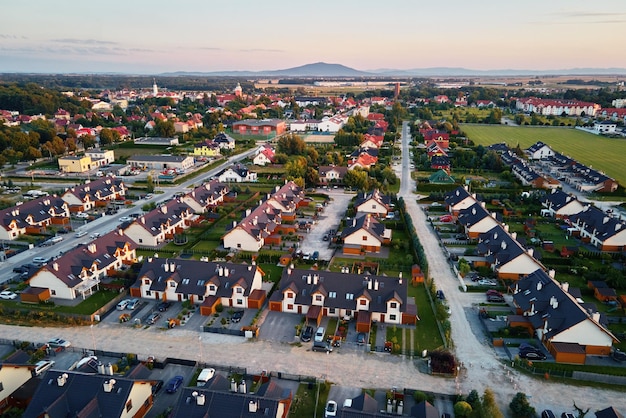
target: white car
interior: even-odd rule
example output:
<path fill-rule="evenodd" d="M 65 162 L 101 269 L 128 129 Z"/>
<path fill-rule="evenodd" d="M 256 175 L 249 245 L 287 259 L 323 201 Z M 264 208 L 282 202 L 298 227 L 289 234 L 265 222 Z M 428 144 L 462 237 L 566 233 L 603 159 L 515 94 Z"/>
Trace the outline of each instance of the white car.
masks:
<path fill-rule="evenodd" d="M 119 217 L 119 221 L 123 223 L 126 222 L 132 222 L 133 220 L 134 219 L 128 216 L 124 216 L 120 218 Z"/>
<path fill-rule="evenodd" d="M 67 348 L 71 346 L 71 342 L 64 340 L 60 338 L 55 338 L 53 339 L 48 341 L 47 344 L 52 348 L 58 348 L 62 347 L 63 348 Z"/>
<path fill-rule="evenodd" d="M 497 282 L 492 280 L 485 279 L 481 279 L 478 281 L 478 285 L 487 286 L 497 286 Z"/>
<path fill-rule="evenodd" d="M 3 290 L 5 291 L 0 292 L 0 297 L 1 299 L 12 300 L 17 298 L 17 294 L 13 292 L 8 290 Z"/>
<path fill-rule="evenodd" d="M 87 213 L 83 212 L 78 212 L 76 215 L 77 218 L 84 219 L 88 218 L 90 216 Z"/>
<path fill-rule="evenodd" d="M 326 418 L 331 417 L 335 417 L 337 414 L 337 402 L 333 400 L 329 400 L 327 403 L 325 410 L 325 414 L 324 417 Z"/>

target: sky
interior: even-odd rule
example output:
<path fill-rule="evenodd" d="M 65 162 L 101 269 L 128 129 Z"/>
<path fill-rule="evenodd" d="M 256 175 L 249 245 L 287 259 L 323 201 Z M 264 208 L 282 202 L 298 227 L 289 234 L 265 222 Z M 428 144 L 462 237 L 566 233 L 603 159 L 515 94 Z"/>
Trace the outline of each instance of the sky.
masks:
<path fill-rule="evenodd" d="M 317 0 L 311 1 L 253 0 L 114 0 L 91 2 L 64 0 L 21 0 L 3 3 L 0 14 L 0 72 L 70 73 L 107 72 L 146 74 L 180 71 L 202 72 L 239 70 L 252 71 L 285 69 L 316 62 L 341 64 L 358 70 L 457 67 L 479 70 L 517 69 L 530 70 L 552 70 L 578 68 L 626 68 L 626 55 L 620 45 L 626 30 L 626 13 L 623 0 L 526 0 L 522 2 L 495 0 Z"/>

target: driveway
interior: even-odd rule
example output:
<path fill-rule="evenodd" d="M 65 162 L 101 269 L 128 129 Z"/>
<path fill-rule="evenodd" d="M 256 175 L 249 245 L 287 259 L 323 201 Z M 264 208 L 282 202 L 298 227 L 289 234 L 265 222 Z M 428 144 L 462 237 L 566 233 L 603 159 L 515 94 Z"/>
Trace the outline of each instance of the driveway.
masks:
<path fill-rule="evenodd" d="M 356 194 L 347 192 L 342 189 L 331 189 L 320 191 L 329 195 L 330 201 L 319 215 L 318 219 L 311 229 L 309 233 L 305 234 L 303 240 L 300 244 L 300 248 L 304 253 L 318 251 L 319 253 L 319 259 L 329 261 L 334 253 L 334 248 L 329 248 L 330 241 L 324 241 L 323 237 L 327 234 L 330 229 L 338 230 L 339 222 L 344 218 L 349 202 Z"/>
<path fill-rule="evenodd" d="M 303 314 L 281 313 L 283 312 L 268 311 L 264 320 L 260 327 L 259 334 L 259 339 L 275 342 L 291 343 L 297 340 L 295 327 L 300 324 L 303 317 Z"/>

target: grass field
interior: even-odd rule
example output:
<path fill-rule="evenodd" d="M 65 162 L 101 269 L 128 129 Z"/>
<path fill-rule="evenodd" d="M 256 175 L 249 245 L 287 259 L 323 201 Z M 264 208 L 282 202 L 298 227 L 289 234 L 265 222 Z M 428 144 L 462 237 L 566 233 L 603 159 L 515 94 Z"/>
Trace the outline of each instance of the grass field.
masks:
<path fill-rule="evenodd" d="M 626 185 L 626 166 L 623 162 L 623 155 L 626 155 L 626 141 L 619 139 L 611 139 L 587 133 L 582 131 L 569 128 L 545 127 L 516 127 L 497 125 L 477 125 L 461 124 L 461 128 L 469 138 L 477 145 L 490 145 L 495 143 L 504 142 L 510 147 L 515 147 L 519 144 L 522 149 L 526 149 L 537 141 L 541 141 L 549 145 L 556 151 L 575 159 L 580 162 L 597 170 L 601 170 L 609 176 L 616 179 L 621 185 Z"/>

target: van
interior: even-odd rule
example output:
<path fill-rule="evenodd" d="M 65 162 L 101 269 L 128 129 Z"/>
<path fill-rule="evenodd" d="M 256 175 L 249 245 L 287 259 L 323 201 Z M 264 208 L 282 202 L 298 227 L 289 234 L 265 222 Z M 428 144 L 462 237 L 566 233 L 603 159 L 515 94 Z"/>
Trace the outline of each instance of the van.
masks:
<path fill-rule="evenodd" d="M 212 379 L 215 373 L 215 369 L 211 368 L 204 368 L 200 373 L 197 379 L 197 381 L 196 385 L 199 386 L 205 386 L 210 379 Z"/>
<path fill-rule="evenodd" d="M 52 367 L 55 363 L 54 361 L 48 360 L 41 360 L 35 364 L 35 367 L 34 372 L 35 376 L 39 376 L 40 375 Z"/>
<path fill-rule="evenodd" d="M 324 327 L 318 327 L 318 328 L 316 331 L 314 339 L 315 342 L 322 342 L 324 339 L 325 334 L 325 330 Z"/>
<path fill-rule="evenodd" d="M 332 352 L 332 348 L 330 344 L 328 342 L 322 341 L 315 341 L 312 347 L 312 351 L 321 352 L 328 352 L 326 353 Z"/>

